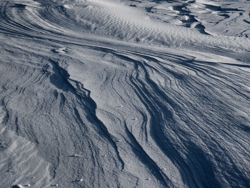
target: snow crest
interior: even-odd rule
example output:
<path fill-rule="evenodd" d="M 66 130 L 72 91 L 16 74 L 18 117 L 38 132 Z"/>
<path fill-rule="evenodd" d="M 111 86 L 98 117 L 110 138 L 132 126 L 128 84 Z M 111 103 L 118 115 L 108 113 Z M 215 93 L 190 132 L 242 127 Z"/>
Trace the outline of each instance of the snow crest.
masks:
<path fill-rule="evenodd" d="M 0 66 L 0 171 L 0 184 L 4 187 L 88 187 L 145 187 L 197 188 L 203 187 L 234 188 L 250 188 L 250 145 L 249 141 L 250 121 L 250 77 L 249 52 L 250 48 L 249 35 L 249 1 L 205 1 L 201 0 L 189 1 L 67 0 L 15 0 L 11 1 L 3 0 L 0 4 L 0 49 L 1 53 Z"/>

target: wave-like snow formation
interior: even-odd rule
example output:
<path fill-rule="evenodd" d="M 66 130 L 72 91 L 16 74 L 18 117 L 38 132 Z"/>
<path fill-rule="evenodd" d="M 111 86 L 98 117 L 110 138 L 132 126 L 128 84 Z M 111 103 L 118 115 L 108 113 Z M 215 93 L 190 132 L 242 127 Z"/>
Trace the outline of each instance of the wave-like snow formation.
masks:
<path fill-rule="evenodd" d="M 1 0 L 0 5 L 0 48 L 1 52 L 0 67 L 0 166 L 1 172 L 0 187 L 29 187 L 97 188 L 160 187 L 183 188 L 250 188 L 250 67 L 249 12 L 250 2 L 244 0 L 237 1 L 212 0 L 176 1 L 82 0 Z"/>

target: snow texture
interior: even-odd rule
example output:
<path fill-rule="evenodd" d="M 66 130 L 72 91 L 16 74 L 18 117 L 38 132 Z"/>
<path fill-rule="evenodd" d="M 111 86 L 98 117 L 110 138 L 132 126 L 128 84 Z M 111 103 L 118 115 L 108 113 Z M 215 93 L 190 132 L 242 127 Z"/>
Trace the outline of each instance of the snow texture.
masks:
<path fill-rule="evenodd" d="M 144 0 L 140 1 L 124 0 L 1 0 L 0 5 L 0 134 L 0 187 L 7 188 L 27 187 L 38 188 L 54 187 L 71 188 L 154 188 L 250 188 L 250 182 L 250 39 L 250 0 L 174 0 Z"/>

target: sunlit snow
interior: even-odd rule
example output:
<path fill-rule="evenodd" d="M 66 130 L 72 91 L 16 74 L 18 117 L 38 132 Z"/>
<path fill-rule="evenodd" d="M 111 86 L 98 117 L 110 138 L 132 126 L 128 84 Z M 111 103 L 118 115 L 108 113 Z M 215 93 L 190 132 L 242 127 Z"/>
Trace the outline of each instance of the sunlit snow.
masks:
<path fill-rule="evenodd" d="M 30 187 L 35 188 L 57 187 L 68 188 L 158 188 L 162 187 L 179 188 L 250 188 L 250 39 L 250 1 L 246 0 L 151 0 L 134 1 L 126 0 L 1 0 L 0 5 L 0 87 L 0 188 Z"/>

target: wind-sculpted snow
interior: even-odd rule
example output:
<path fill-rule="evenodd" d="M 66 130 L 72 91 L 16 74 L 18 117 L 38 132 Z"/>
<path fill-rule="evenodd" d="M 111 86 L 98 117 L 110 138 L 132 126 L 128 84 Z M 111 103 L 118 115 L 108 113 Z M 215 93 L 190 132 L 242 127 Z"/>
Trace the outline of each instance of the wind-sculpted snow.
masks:
<path fill-rule="evenodd" d="M 118 1 L 82 0 L 66 1 L 48 0 L 26 1 L 1 1 L 0 34 L 1 45 L 0 74 L 0 166 L 1 172 L 0 184 L 4 187 L 61 187 L 65 188 L 96 187 L 130 187 L 221 188 L 250 188 L 250 120 L 250 78 L 248 26 L 248 1 L 239 1 L 236 8 L 236 2 L 202 1 Z M 214 16 L 217 20 L 216 27 L 210 27 L 208 22 L 214 23 Z"/>

